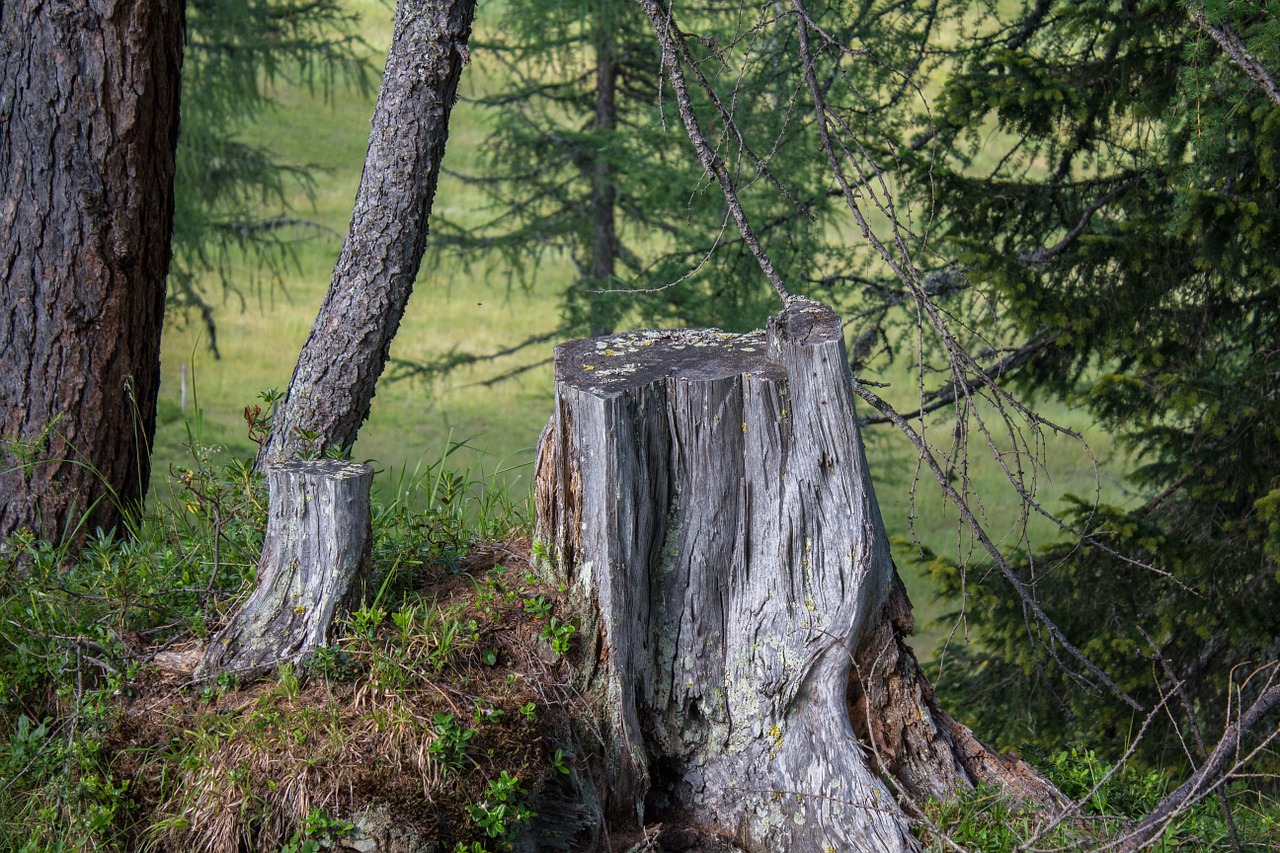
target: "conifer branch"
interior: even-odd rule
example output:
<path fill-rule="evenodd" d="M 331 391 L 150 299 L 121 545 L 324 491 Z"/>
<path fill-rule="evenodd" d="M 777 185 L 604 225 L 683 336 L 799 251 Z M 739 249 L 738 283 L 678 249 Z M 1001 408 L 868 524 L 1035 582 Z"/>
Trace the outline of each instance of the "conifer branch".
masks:
<path fill-rule="evenodd" d="M 1223 24 L 1216 26 L 1208 22 L 1202 8 L 1192 14 L 1192 19 L 1207 31 L 1228 57 L 1233 62 L 1256 84 L 1271 101 L 1280 107 L 1280 89 L 1271 75 L 1249 52 L 1240 38 L 1228 24 Z"/>
<path fill-rule="evenodd" d="M 779 298 L 786 304 L 793 298 L 780 275 L 761 246 L 747 218 L 724 161 L 710 146 L 694 111 L 680 57 L 686 53 L 687 47 L 682 50 L 684 36 L 676 26 L 669 9 L 663 9 L 658 0 L 642 0 L 641 4 L 658 38 L 662 51 L 662 63 L 672 84 L 682 121 L 703 167 L 709 175 L 714 177 L 721 189 L 731 214 L 747 246 Z"/>

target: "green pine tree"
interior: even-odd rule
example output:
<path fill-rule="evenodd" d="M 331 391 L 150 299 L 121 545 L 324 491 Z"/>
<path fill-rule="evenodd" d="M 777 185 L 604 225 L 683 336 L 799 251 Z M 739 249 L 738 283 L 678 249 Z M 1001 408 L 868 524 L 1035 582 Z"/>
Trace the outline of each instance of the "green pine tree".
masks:
<path fill-rule="evenodd" d="M 627 0 L 579 0 L 556 4 L 511 0 L 493 36 L 478 36 L 472 52 L 478 63 L 494 63 L 504 84 L 476 98 L 492 124 L 475 172 L 463 178 L 482 189 L 489 203 L 483 223 L 443 221 L 434 225 L 434 245 L 471 264 L 481 258 L 526 287 L 537 286 L 542 265 L 551 258 L 569 258 L 574 272 L 562 298 L 562 321 L 552 337 L 596 335 L 629 324 L 713 326 L 731 330 L 757 329 L 778 306 L 769 286 L 727 215 L 724 198 L 693 157 L 668 83 L 664 83 L 660 51 L 640 8 Z M 770 27 L 755 32 L 756 12 L 708 2 L 679 10 L 710 86 L 747 132 L 748 155 L 739 141 L 721 132 L 717 142 L 765 246 L 795 291 L 836 301 L 843 297 L 850 252 L 843 235 L 829 230 L 819 214 L 838 202 L 822 183 L 823 164 L 801 150 L 814 133 L 812 116 L 796 108 L 794 36 Z M 417 369 L 426 374 L 475 360 L 477 354 L 454 354 Z M 782 177 L 783 194 L 758 172 L 752 155 Z M 708 94 L 699 90 L 697 109 L 712 118 L 717 112 Z"/>
<path fill-rule="evenodd" d="M 967 1 L 946 11 L 954 25 L 982 30 L 947 47 L 947 72 L 926 131 L 931 140 L 912 173 L 914 191 L 936 204 L 935 246 L 998 306 L 999 336 L 1032 348 L 1015 380 L 1021 387 L 1082 405 L 1132 451 L 1135 502 L 1123 507 L 1071 502 L 1065 520 L 1088 536 L 1064 535 L 1060 544 L 1022 558 L 1020 570 L 1067 635 L 1149 709 L 1179 683 L 1207 737 L 1224 724 L 1230 684 L 1245 685 L 1252 668 L 1280 657 L 1280 267 L 1280 95 L 1267 89 L 1271 71 L 1280 72 L 1280 3 L 1037 1 L 1004 16 L 992 5 L 977 22 Z M 1142 717 L 1107 693 L 1081 687 L 1078 668 L 1059 656 L 1004 588 L 968 572 L 968 624 L 977 641 L 949 660 L 945 688 L 981 731 L 1011 746 L 1028 741 L 1052 747 L 1072 738 L 1119 751 L 1137 732 Z M 1142 747 L 1151 760 L 1183 760 L 1180 736 L 1160 713 Z M 1214 35 L 1233 35 L 1263 73 L 1252 79 Z M 933 565 L 945 591 L 958 595 L 963 574 L 953 562 L 937 559 Z M 1176 697 L 1169 709 L 1186 724 L 1184 706 Z"/>

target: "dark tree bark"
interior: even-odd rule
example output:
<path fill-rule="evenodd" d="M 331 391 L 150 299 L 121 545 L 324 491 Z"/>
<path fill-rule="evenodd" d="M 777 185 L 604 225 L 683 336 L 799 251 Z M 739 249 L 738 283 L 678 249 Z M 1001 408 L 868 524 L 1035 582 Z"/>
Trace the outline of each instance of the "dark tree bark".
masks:
<path fill-rule="evenodd" d="M 350 448 L 369 413 L 377 379 L 381 375 L 421 263 L 448 130 L 448 119 L 456 97 L 474 14 L 475 0 L 398 0 L 394 32 L 373 122 L 368 151 L 350 226 L 329 289 L 291 379 L 287 398 L 276 414 L 271 437 L 258 456 L 259 465 L 286 458 L 292 450 L 311 444 L 311 449 Z M 317 433 L 313 443 L 301 438 L 303 430 Z"/>
<path fill-rule="evenodd" d="M 43 539 L 77 541 L 93 527 L 111 528 L 144 497 L 148 482 L 159 378 L 159 352 L 174 205 L 173 184 L 184 16 L 181 0 L 130 2 L 123 0 L 0 0 L 0 324 L 0 538 L 27 528 Z"/>
<path fill-rule="evenodd" d="M 616 226 L 617 191 L 613 166 L 607 153 L 598 152 L 593 168 L 591 201 L 593 223 L 590 282 L 596 292 L 588 294 L 590 335 L 594 336 L 603 334 L 613 328 L 614 320 L 606 304 L 608 297 L 604 292 L 612 287 L 619 247 Z M 595 128 L 603 132 L 613 132 L 617 126 L 616 92 L 618 73 L 613 36 L 607 20 L 597 20 L 597 64 Z M 609 13 L 603 10 L 598 13 L 603 16 Z"/>
<path fill-rule="evenodd" d="M 617 821 L 645 822 L 675 815 L 730 837 L 749 851 L 897 850 L 915 847 L 902 800 L 948 795 L 979 780 L 998 781 L 1020 795 L 1056 802 L 1056 793 L 1024 764 L 992 753 L 940 710 L 903 637 L 911 628 L 910 607 L 892 561 L 858 432 L 839 318 L 819 303 L 793 298 L 766 331 L 740 336 L 705 330 L 633 333 L 564 344 L 556 352 L 556 412 L 541 445 L 536 478 L 539 537 L 548 544 L 557 581 L 565 584 L 583 621 L 577 669 L 585 696 L 597 703 L 606 745 L 597 777 L 607 813 Z"/>
<path fill-rule="evenodd" d="M 282 662 L 300 660 L 325 643 L 334 618 L 341 615 L 361 590 L 359 585 L 369 566 L 371 543 L 370 489 L 374 470 L 368 465 L 331 460 L 289 462 L 268 467 L 269 503 L 268 524 L 253 594 L 209 644 L 195 673 L 199 678 L 226 671 L 252 672 Z"/>

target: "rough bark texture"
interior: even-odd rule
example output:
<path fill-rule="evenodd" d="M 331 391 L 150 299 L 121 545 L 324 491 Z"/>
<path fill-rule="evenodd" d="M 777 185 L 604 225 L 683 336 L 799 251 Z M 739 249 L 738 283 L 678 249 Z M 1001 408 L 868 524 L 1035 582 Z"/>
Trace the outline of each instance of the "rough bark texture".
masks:
<path fill-rule="evenodd" d="M 1032 767 L 1020 758 L 995 752 L 937 706 L 932 685 L 922 671 L 906 639 L 915 631 L 910 602 L 895 568 L 893 588 L 875 624 L 860 640 L 848 688 L 849 712 L 853 727 L 874 768 L 885 778 L 891 778 L 897 793 L 911 801 L 948 797 L 958 788 L 980 782 L 999 785 L 1015 797 L 1055 808 L 1065 808 L 1069 802 Z"/>
<path fill-rule="evenodd" d="M 367 465 L 333 460 L 291 462 L 267 467 L 270 496 L 268 524 L 254 592 L 210 643 L 195 673 L 199 678 L 226 671 L 253 671 L 281 662 L 299 660 L 325 643 L 333 619 L 344 609 L 358 579 L 368 571 L 371 543 L 370 491 L 374 469 Z"/>
<path fill-rule="evenodd" d="M 735 336 L 710 330 L 634 333 L 565 344 L 556 350 L 556 412 L 541 445 L 537 475 L 538 527 L 559 580 L 567 585 L 581 615 L 580 685 L 600 708 L 605 749 L 598 782 L 610 818 L 637 823 L 674 816 L 722 833 L 749 851 L 903 850 L 915 846 L 898 795 L 947 794 L 990 774 L 972 775 L 957 738 L 963 730 L 933 706 L 931 691 L 900 635 L 910 628 L 910 608 L 896 575 L 857 429 L 840 321 L 827 307 L 794 298 L 766 332 Z"/>
<path fill-rule="evenodd" d="M 424 251 L 430 213 L 446 143 L 449 115 L 455 102 L 474 14 L 475 0 L 398 0 L 394 32 L 373 121 L 368 151 L 350 226 L 329 289 L 291 379 L 287 399 L 277 413 L 271 438 L 259 454 L 259 465 L 285 459 L 300 445 L 300 430 L 315 431 L 319 437 L 313 449 L 350 448 L 369 412 L 377 381 L 387 361 L 390 345 L 403 315 Z"/>
<path fill-rule="evenodd" d="M 132 2 L 121 0 L 0 0 L 0 397 L 0 539 L 25 528 L 48 540 L 75 539 L 94 527 L 114 527 L 121 509 L 138 505 L 147 488 L 159 379 L 159 350 L 173 213 L 173 183 L 184 15 L 179 0 Z"/>

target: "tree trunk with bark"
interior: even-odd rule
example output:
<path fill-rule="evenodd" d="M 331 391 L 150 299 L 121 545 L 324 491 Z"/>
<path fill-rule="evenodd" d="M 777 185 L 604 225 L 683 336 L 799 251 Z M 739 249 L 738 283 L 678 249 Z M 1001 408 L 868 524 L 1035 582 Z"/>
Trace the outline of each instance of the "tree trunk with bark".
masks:
<path fill-rule="evenodd" d="M 894 567 L 858 433 L 840 320 L 823 305 L 795 297 L 765 332 L 736 336 L 712 330 L 631 333 L 564 344 L 556 352 L 556 412 L 541 442 L 536 479 L 538 533 L 582 620 L 576 669 L 584 692 L 598 707 L 605 747 L 596 778 L 610 819 L 638 824 L 674 816 L 726 836 L 748 851 L 903 850 L 916 847 L 903 802 L 948 794 L 981 780 L 1000 782 L 1019 795 L 1056 803 L 1057 793 L 1022 762 L 996 755 L 935 706 L 932 690 L 903 639 L 911 629 L 910 605 Z"/>
<path fill-rule="evenodd" d="M 476 0 L 398 0 L 391 45 L 374 116 L 368 151 L 350 226 L 328 292 L 301 353 L 286 398 L 275 415 L 271 436 L 258 455 L 259 466 L 287 458 L 295 450 L 350 449 L 365 418 L 422 261 L 431 209 L 462 68 L 469 56 L 468 47 Z"/>
<path fill-rule="evenodd" d="M 269 503 L 268 523 L 254 592 L 209 644 L 196 671 L 197 678 L 224 672 L 254 672 L 284 662 L 298 661 L 325 644 L 332 623 L 361 591 L 360 583 L 369 569 L 371 542 L 370 492 L 374 470 L 369 465 L 331 460 L 289 462 L 268 467 Z"/>
<path fill-rule="evenodd" d="M 93 527 L 111 528 L 143 499 L 148 484 L 159 380 L 159 352 L 174 205 L 174 157 L 178 128 L 184 6 L 175 0 L 148 2 L 2 0 L 0 10 L 0 365 L 0 539 L 27 528 L 43 539 L 77 541 Z"/>
<path fill-rule="evenodd" d="M 617 190 L 614 169 L 608 151 L 597 151 L 591 178 L 591 208 L 593 216 L 589 287 L 594 291 L 587 294 L 589 302 L 588 318 L 591 336 L 601 335 L 613 328 L 617 318 L 608 303 L 614 296 L 605 292 L 614 287 L 615 268 L 619 251 L 616 221 Z M 613 134 L 617 128 L 616 90 L 619 72 L 607 7 L 596 11 L 596 107 L 594 127 L 603 134 Z"/>

